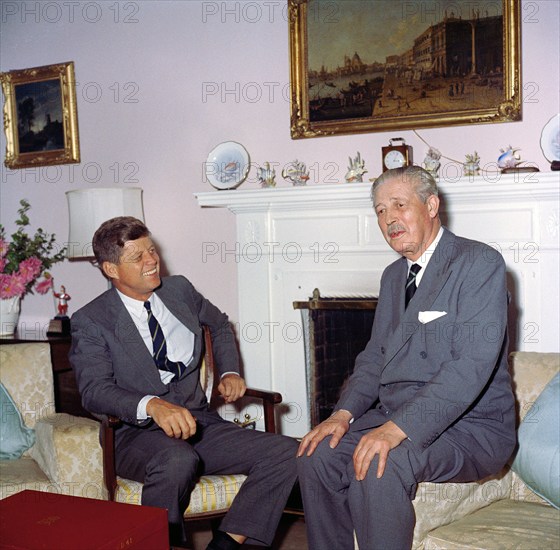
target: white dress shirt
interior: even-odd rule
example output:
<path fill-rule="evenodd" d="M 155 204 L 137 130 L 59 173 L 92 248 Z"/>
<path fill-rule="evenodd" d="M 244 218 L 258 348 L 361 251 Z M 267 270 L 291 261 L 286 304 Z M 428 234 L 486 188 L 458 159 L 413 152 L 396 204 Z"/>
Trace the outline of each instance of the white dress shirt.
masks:
<path fill-rule="evenodd" d="M 443 226 L 441 226 L 434 240 L 417 260 L 413 261 L 407 258 L 408 270 L 410 272 L 410 267 L 414 264 L 418 264 L 422 269 L 417 273 L 415 282 L 417 287 L 418 287 L 422 278 L 426 268 L 442 236 L 444 231 Z"/>
<path fill-rule="evenodd" d="M 161 327 L 166 341 L 167 351 L 167 357 L 174 362 L 181 361 L 185 366 L 189 365 L 193 358 L 194 348 L 194 334 L 169 311 L 160 298 L 154 293 L 150 297 L 151 310 Z M 117 290 L 120 297 L 123 302 L 151 355 L 153 355 L 153 344 L 148 322 L 148 313 L 144 306 L 144 302 L 127 296 Z M 138 405 L 137 412 L 137 420 L 147 420 L 146 404 L 155 396 L 147 395 L 142 398 Z M 176 375 L 166 370 L 158 369 L 161 380 L 164 384 L 169 384 Z"/>

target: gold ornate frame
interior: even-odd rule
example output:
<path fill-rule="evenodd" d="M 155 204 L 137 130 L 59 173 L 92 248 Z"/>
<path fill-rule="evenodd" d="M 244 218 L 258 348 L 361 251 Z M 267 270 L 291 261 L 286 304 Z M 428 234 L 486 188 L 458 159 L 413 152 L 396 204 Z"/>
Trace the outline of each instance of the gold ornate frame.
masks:
<path fill-rule="evenodd" d="M 308 19 L 311 15 L 309 3 L 318 0 L 288 0 L 289 37 L 290 43 L 291 115 L 290 127 L 292 139 L 349 134 L 459 125 L 517 121 L 521 119 L 520 80 L 521 76 L 520 37 L 520 0 L 502 0 L 503 34 L 503 70 L 500 75 L 501 87 L 501 98 L 489 107 L 456 108 L 435 112 L 422 112 L 409 114 L 404 110 L 395 115 L 375 116 L 375 110 L 368 116 L 361 118 L 338 118 L 334 120 L 312 120 L 310 116 L 310 89 L 308 57 Z M 343 0 L 335 0 L 324 4 L 329 4 L 332 10 L 342 9 L 344 4 Z M 314 24 L 319 24 L 316 11 L 314 8 Z M 404 8 L 405 0 L 393 0 L 393 5 L 400 1 Z M 356 24 L 367 24 L 367 21 L 357 21 Z M 373 97 L 372 104 L 378 100 Z"/>
<path fill-rule="evenodd" d="M 4 164 L 11 169 L 62 164 L 80 163 L 80 156 L 74 69 L 73 61 L 51 65 L 0 73 L 0 79 L 5 100 L 3 114 L 6 139 L 6 155 Z M 60 101 L 60 116 L 62 120 L 51 120 L 50 114 L 46 114 L 47 118 L 39 132 L 31 131 L 31 121 L 28 121 L 29 129 L 25 135 L 20 136 L 20 130 L 23 126 L 23 121 L 19 117 L 16 90 L 17 86 L 26 86 L 30 90 L 35 89 L 35 98 L 39 98 L 40 90 L 46 91 L 46 85 L 56 92 L 56 99 Z M 56 135 L 56 143 L 50 138 Z"/>

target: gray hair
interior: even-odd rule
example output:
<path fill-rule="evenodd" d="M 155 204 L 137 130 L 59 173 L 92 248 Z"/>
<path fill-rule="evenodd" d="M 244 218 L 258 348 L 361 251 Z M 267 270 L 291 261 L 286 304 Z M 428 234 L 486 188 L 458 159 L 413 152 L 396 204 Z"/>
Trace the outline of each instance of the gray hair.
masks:
<path fill-rule="evenodd" d="M 388 170 L 379 176 L 373 183 L 371 189 L 371 199 L 375 204 L 375 194 L 380 185 L 390 180 L 400 179 L 405 182 L 414 185 L 415 192 L 422 202 L 425 204 L 429 197 L 433 195 L 438 196 L 438 188 L 435 180 L 429 172 L 418 166 L 408 166 L 399 168 Z"/>

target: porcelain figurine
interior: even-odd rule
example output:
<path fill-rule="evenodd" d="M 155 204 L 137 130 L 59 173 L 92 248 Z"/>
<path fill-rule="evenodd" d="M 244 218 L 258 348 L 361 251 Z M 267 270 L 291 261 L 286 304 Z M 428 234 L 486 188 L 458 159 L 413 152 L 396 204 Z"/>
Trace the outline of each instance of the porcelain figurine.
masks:
<path fill-rule="evenodd" d="M 438 180 L 438 171 L 440 167 L 440 161 L 441 155 L 440 151 L 432 147 L 430 147 L 423 162 L 425 169 L 433 176 L 435 180 Z"/>
<path fill-rule="evenodd" d="M 274 168 L 271 168 L 269 162 L 265 162 L 263 167 L 259 167 L 257 170 L 257 176 L 262 188 L 274 187 L 277 185 L 275 180 L 276 174 Z"/>
<path fill-rule="evenodd" d="M 515 148 L 510 145 L 504 149 L 500 148 L 500 155 L 497 161 L 498 167 L 502 170 L 507 169 L 516 168 L 521 161 L 521 157 L 519 153 L 520 149 L 519 148 Z"/>
<path fill-rule="evenodd" d="M 476 176 L 480 175 L 480 159 L 479 154 L 475 151 L 472 155 L 468 153 L 465 157 L 466 161 L 463 165 L 464 176 Z"/>
<path fill-rule="evenodd" d="M 305 186 L 310 177 L 309 173 L 306 167 L 305 163 L 295 160 L 289 164 L 282 171 L 282 177 L 287 180 L 292 182 L 293 186 Z"/>
<path fill-rule="evenodd" d="M 352 160 L 349 156 L 349 162 L 348 171 L 345 176 L 346 182 L 351 183 L 356 182 L 360 183 L 363 182 L 363 174 L 367 172 L 365 168 L 365 161 L 362 160 L 360 152 L 358 152 L 356 157 Z"/>

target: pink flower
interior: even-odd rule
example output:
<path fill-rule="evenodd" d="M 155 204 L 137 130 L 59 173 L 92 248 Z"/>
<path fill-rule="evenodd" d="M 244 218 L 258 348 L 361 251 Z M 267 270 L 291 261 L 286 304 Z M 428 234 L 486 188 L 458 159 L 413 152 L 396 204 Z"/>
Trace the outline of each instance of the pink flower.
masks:
<path fill-rule="evenodd" d="M 25 292 L 26 288 L 26 284 L 20 274 L 0 274 L 0 298 L 10 298 L 16 296 L 22 296 Z"/>
<path fill-rule="evenodd" d="M 11 297 L 7 295 L 8 291 L 9 281 L 10 276 L 4 273 L 0 274 L 0 298 L 2 299 L 7 298 Z"/>
<path fill-rule="evenodd" d="M 7 262 L 6 261 L 4 258 L 0 258 L 0 273 L 3 273 Z"/>
<path fill-rule="evenodd" d="M 19 272 L 23 279 L 26 284 L 34 280 L 40 275 L 42 267 L 42 262 L 36 257 L 32 256 L 22 261 L 19 266 Z"/>
<path fill-rule="evenodd" d="M 45 278 L 37 283 L 35 286 L 35 290 L 40 294 L 46 294 L 53 286 L 53 280 L 51 276 L 47 273 L 45 273 Z"/>

